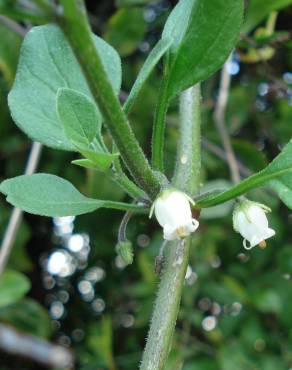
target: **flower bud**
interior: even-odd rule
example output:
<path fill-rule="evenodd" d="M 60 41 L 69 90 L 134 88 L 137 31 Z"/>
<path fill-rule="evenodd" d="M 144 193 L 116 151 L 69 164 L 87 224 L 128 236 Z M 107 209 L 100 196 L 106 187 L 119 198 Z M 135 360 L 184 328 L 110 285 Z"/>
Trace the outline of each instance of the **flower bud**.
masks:
<path fill-rule="evenodd" d="M 244 239 L 243 244 L 245 249 L 250 249 L 257 245 L 263 248 L 266 246 L 265 240 L 275 235 L 275 231 L 268 227 L 268 220 L 265 213 L 272 211 L 268 207 L 262 204 L 250 201 L 246 199 L 241 201 L 235 206 L 233 214 L 233 226 L 235 231 L 241 234 Z M 248 246 L 247 241 L 249 244 Z"/>
<path fill-rule="evenodd" d="M 128 240 L 124 240 L 126 241 L 119 241 L 117 245 L 116 246 L 116 251 L 126 265 L 132 264 L 133 262 L 133 250 L 132 243 Z"/>
<path fill-rule="evenodd" d="M 150 217 L 152 216 L 153 210 L 159 224 L 163 227 L 164 239 L 169 240 L 174 240 L 183 238 L 188 236 L 198 228 L 199 223 L 196 219 L 192 218 L 192 215 L 190 203 L 195 204 L 185 193 L 173 189 L 169 189 L 162 192 L 154 202 L 150 212 Z"/>

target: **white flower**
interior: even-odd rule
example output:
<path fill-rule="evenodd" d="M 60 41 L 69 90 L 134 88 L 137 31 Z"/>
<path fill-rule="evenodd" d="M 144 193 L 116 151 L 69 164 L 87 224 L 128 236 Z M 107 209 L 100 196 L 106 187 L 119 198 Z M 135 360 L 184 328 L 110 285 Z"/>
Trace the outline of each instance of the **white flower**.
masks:
<path fill-rule="evenodd" d="M 244 239 L 243 242 L 245 249 L 250 249 L 257 245 L 263 248 L 266 246 L 265 240 L 275 235 L 275 231 L 268 227 L 268 220 L 265 213 L 272 211 L 269 208 L 262 204 L 250 201 L 246 199 L 237 204 L 234 210 L 233 215 L 233 226 L 235 231 L 241 234 Z M 249 242 L 249 245 L 246 243 Z"/>
<path fill-rule="evenodd" d="M 169 189 L 162 192 L 155 201 L 152 206 L 150 213 L 150 218 L 152 215 L 153 209 L 158 222 L 163 228 L 164 239 L 169 240 L 173 240 L 183 238 L 189 235 L 197 229 L 200 223 L 196 219 L 192 218 L 192 215 L 190 203 L 193 204 L 195 203 L 184 193 L 177 190 Z"/>

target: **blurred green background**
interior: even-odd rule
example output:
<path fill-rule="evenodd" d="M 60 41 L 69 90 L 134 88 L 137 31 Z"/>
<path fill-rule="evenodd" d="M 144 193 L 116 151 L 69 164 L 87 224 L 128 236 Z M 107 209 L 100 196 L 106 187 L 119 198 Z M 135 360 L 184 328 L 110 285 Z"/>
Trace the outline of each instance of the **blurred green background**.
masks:
<path fill-rule="evenodd" d="M 154 273 L 154 260 L 158 253 L 162 235 L 155 221 L 149 221 L 147 216 L 138 216 L 130 222 L 127 232 L 134 245 L 134 263 L 126 268 L 115 252 L 117 232 L 123 213 L 104 210 L 76 218 L 49 219 L 26 214 L 19 230 L 6 272 L 0 279 L 0 322 L 7 323 L 20 331 L 42 337 L 72 349 L 76 359 L 75 368 L 85 370 L 110 369 L 137 369 L 144 345 L 159 277 Z M 189 266 L 172 350 L 166 370 L 292 370 L 292 288 L 291 284 L 292 264 L 292 215 L 273 193 L 261 189 L 249 194 L 250 198 L 268 205 L 273 211 L 269 218 L 272 226 L 277 232 L 275 237 L 269 240 L 266 249 L 255 248 L 249 252 L 244 250 L 241 237 L 232 230 L 232 202 L 202 213 L 200 230 L 193 239 Z M 275 157 L 292 136 L 292 50 L 291 33 L 292 1 L 251 0 L 247 5 L 246 18 L 243 32 L 228 68 L 232 81 L 227 110 L 226 123 L 241 167 L 242 177 L 259 170 Z M 121 99 L 127 94 L 145 58 L 158 39 L 167 16 L 177 1 L 120 0 L 112 1 L 87 1 L 93 30 L 118 50 L 123 60 L 123 81 Z M 7 94 L 12 85 L 17 63 L 21 37 L 6 26 L 1 19 L 0 27 L 0 181 L 23 173 L 31 142 L 12 122 L 7 105 Z M 212 115 L 218 92 L 219 72 L 202 85 L 202 186 L 210 189 L 218 183 L 224 185 L 231 180 L 220 138 L 215 128 Z M 101 174 L 70 165 L 74 154 L 43 148 L 39 171 L 61 175 L 71 181 L 88 196 L 121 200 L 127 196 Z M 131 122 L 139 140 L 148 156 L 150 151 L 151 126 L 161 70 L 157 68 L 143 90 L 131 114 Z M 177 142 L 178 102 L 173 101 L 167 116 L 167 171 L 171 175 Z M 29 370 L 46 368 L 20 357 L 15 357 L 0 350 L 0 370 Z M 0 197 L 0 241 L 3 237 L 9 218 L 11 207 Z M 267 29 L 273 19 L 277 19 L 272 30 Z M 31 27 L 26 23 L 21 23 L 21 28 Z"/>

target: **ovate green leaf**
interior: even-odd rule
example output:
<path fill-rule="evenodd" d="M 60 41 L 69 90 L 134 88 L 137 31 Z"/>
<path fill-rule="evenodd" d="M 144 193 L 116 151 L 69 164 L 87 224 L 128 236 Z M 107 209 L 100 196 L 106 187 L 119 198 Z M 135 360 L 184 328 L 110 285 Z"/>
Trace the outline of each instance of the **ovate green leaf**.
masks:
<path fill-rule="evenodd" d="M 103 202 L 95 199 L 88 198 L 83 195 L 68 181 L 54 175 L 41 173 L 39 174 L 18 176 L 14 178 L 6 180 L 0 185 L 0 191 L 7 195 L 7 201 L 13 205 L 20 208 L 29 213 L 53 217 L 56 216 L 62 216 L 77 215 L 90 212 L 95 210 L 102 206 Z"/>
<path fill-rule="evenodd" d="M 59 121 L 64 129 L 65 135 L 70 141 L 84 145 L 89 145 L 93 140 L 101 128 L 101 118 L 96 106 L 92 100 L 84 94 L 74 90 L 66 88 L 60 88 L 57 93 L 57 112 Z"/>
<path fill-rule="evenodd" d="M 169 98 L 174 96 L 183 90 L 193 85 L 198 82 L 206 79 L 220 68 L 232 50 L 239 35 L 243 17 L 243 0 L 180 0 L 177 5 L 171 13 L 165 25 L 162 38 L 173 38 L 173 42 L 170 48 L 169 54 L 169 62 L 167 68 L 168 81 L 167 94 Z"/>
<path fill-rule="evenodd" d="M 53 148 L 68 150 L 74 150 L 73 146 L 66 136 L 58 120 L 56 109 L 56 95 L 59 88 L 68 88 L 84 94 L 91 100 L 91 94 L 84 77 L 73 53 L 61 30 L 56 25 L 47 25 L 33 28 L 26 36 L 23 43 L 16 78 L 13 87 L 9 95 L 9 105 L 12 116 L 18 126 L 31 138 Z M 104 41 L 96 36 L 94 36 L 95 43 L 115 92 L 118 94 L 121 82 L 121 68 L 120 59 L 116 51 Z"/>
<path fill-rule="evenodd" d="M 144 208 L 137 205 L 89 198 L 83 195 L 68 181 L 57 176 L 43 173 L 29 175 L 24 175 L 3 181 L 0 186 L 0 191 L 7 196 L 7 201 L 13 205 L 29 213 L 52 217 L 69 216 L 78 215 L 91 212 L 101 207 L 125 210 L 130 209 L 138 210 Z"/>

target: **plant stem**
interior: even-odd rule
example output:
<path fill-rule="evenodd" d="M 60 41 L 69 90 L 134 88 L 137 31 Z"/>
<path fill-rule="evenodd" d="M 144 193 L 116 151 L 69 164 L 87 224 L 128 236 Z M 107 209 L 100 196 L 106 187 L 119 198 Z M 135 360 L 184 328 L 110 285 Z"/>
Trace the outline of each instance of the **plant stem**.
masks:
<path fill-rule="evenodd" d="M 1 245 L 0 252 L 0 276 L 5 268 L 12 250 L 14 242 L 16 237 L 22 220 L 23 212 L 21 209 L 14 207 L 11 214 Z M 29 175 L 33 174 L 36 170 L 38 165 L 42 150 L 42 144 L 37 142 L 33 142 L 31 149 L 26 166 L 25 170 L 25 174 Z"/>
<path fill-rule="evenodd" d="M 201 101 L 200 85 L 198 84 L 181 93 L 180 100 L 180 138 L 178 144 L 176 166 L 173 181 L 174 185 L 183 191 L 193 195 L 199 188 L 200 172 L 200 166 L 201 160 L 200 156 L 201 150 L 200 128 L 201 124 L 200 113 L 200 99 Z"/>
<path fill-rule="evenodd" d="M 157 106 L 156 107 L 153 126 L 152 141 L 152 166 L 155 170 L 163 172 L 164 166 L 164 148 L 165 126 L 165 122 L 168 105 L 167 88 L 167 80 L 166 76 L 164 76 L 160 87 Z"/>
<path fill-rule="evenodd" d="M 216 105 L 214 112 L 214 120 L 218 131 L 221 138 L 224 149 L 226 153 L 226 156 L 230 171 L 231 178 L 234 184 L 240 183 L 240 176 L 236 158 L 233 150 L 229 134 L 226 128 L 225 123 L 225 115 L 227 104 L 229 92 L 231 81 L 231 76 L 229 73 L 227 68 L 231 58 L 231 55 L 224 65 L 222 70 L 219 91 L 218 97 Z"/>
<path fill-rule="evenodd" d="M 189 253 L 191 238 L 173 242 L 169 242 L 164 249 L 166 253 L 166 259 L 156 300 L 149 333 L 144 353 L 140 370 L 164 370 L 171 346 L 174 331 L 179 309 L 185 275 L 188 263 Z M 200 155 L 200 86 L 195 86 L 182 93 L 180 99 L 180 137 L 178 147 L 178 158 L 180 158 L 181 154 L 186 155 L 190 160 L 188 165 L 179 160 L 176 167 L 175 181 L 174 185 L 189 193 L 198 191 L 199 185 Z"/>
<path fill-rule="evenodd" d="M 140 370 L 164 370 L 165 366 L 171 346 L 174 329 L 178 314 L 184 280 L 188 263 L 189 250 L 190 244 L 190 238 L 177 242 L 171 242 L 166 247 L 166 259 L 162 277 L 158 292 L 151 324 Z"/>
<path fill-rule="evenodd" d="M 110 178 L 134 199 L 137 200 L 142 198 L 147 199 L 147 195 L 146 194 L 143 190 L 136 186 L 136 184 L 131 181 L 128 177 L 123 171 L 121 167 L 118 159 L 115 164 L 110 174 Z"/>
<path fill-rule="evenodd" d="M 84 4 L 82 0 L 59 0 L 63 7 L 63 15 L 60 19 L 61 26 L 79 62 L 94 98 L 102 113 L 108 128 L 118 148 L 122 158 L 133 177 L 139 186 L 154 200 L 160 189 L 160 185 L 149 165 L 140 146 L 137 141 L 124 112 L 114 91 L 106 73 L 99 54 L 95 46 L 89 25 Z"/>

